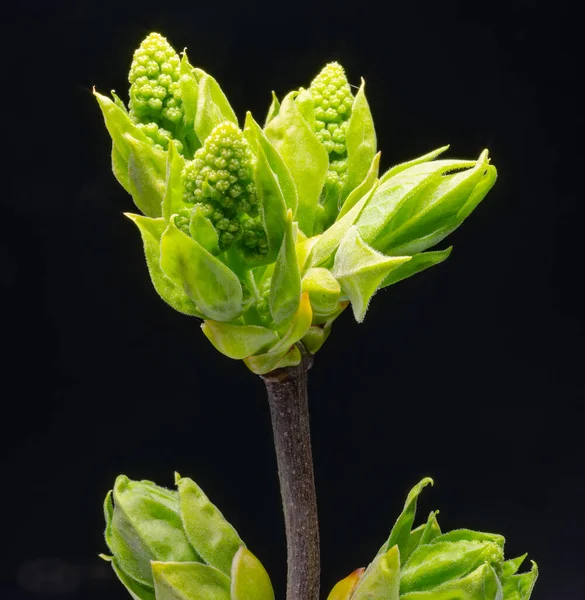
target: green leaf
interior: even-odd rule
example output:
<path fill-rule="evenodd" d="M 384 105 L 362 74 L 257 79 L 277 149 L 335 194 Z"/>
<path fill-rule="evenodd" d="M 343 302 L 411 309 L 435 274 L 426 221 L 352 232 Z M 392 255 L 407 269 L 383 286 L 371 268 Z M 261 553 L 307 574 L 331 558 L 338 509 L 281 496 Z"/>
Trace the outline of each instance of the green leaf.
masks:
<path fill-rule="evenodd" d="M 337 311 L 341 292 L 340 283 L 336 280 L 328 269 L 318 267 L 309 269 L 304 276 L 302 280 L 302 292 L 308 292 L 314 317 L 327 316 L 331 315 Z"/>
<path fill-rule="evenodd" d="M 131 120 L 127 112 L 118 106 L 109 98 L 98 93 L 94 89 L 93 93 L 97 100 L 103 115 L 107 129 L 122 158 L 127 162 L 131 149 L 125 136 L 130 135 L 133 139 L 146 145 L 152 147 L 150 140 Z M 159 154 L 164 165 L 164 153 L 153 148 L 154 152 Z"/>
<path fill-rule="evenodd" d="M 216 126 L 226 121 L 230 121 L 237 125 L 238 123 L 237 118 L 224 93 L 216 80 L 211 76 L 200 69 L 194 69 L 194 73 L 199 79 L 197 106 L 194 123 L 194 128 L 200 142 L 203 143 Z"/>
<path fill-rule="evenodd" d="M 527 552 L 519 557 L 505 561 L 502 565 L 502 572 L 501 576 L 502 580 L 504 580 L 517 572 L 522 564 L 528 556 Z"/>
<path fill-rule="evenodd" d="M 276 369 L 281 368 L 298 365 L 301 361 L 301 355 L 299 349 L 295 346 L 259 355 L 251 356 L 244 359 L 246 366 L 254 373 L 258 375 L 263 375 Z"/>
<path fill-rule="evenodd" d="M 259 352 L 268 350 L 269 347 L 278 341 L 278 337 L 275 331 L 259 326 L 251 325 L 234 325 L 208 320 L 202 324 L 202 331 L 218 351 L 233 359 L 243 359 Z"/>
<path fill-rule="evenodd" d="M 233 526 L 227 521 L 219 510 L 209 499 L 198 485 L 192 480 L 188 478 L 181 478 L 178 474 L 176 484 L 178 488 L 179 500 L 183 526 L 190 543 L 205 562 L 215 567 L 229 576 L 235 554 L 243 543 Z"/>
<path fill-rule="evenodd" d="M 315 325 L 310 327 L 301 340 L 306 350 L 311 354 L 315 354 L 323 345 L 331 333 L 332 319 L 321 325 Z"/>
<path fill-rule="evenodd" d="M 376 184 L 378 173 L 381 154 L 379 151 L 374 157 L 367 173 L 363 181 L 349 194 L 337 216 L 336 220 L 339 221 L 344 216 L 365 196 L 373 189 Z"/>
<path fill-rule="evenodd" d="M 415 165 L 391 178 L 377 188 L 374 194 L 362 211 L 356 222 L 361 236 L 367 243 L 372 244 L 391 226 L 394 220 L 394 216 L 405 202 L 425 196 L 427 188 L 434 190 L 440 182 L 443 173 L 454 170 L 474 166 L 476 161 L 450 161 L 442 160 Z M 382 251 L 387 252 L 379 244 L 375 247 Z"/>
<path fill-rule="evenodd" d="M 532 560 L 532 568 L 530 572 L 517 575 L 513 575 L 503 581 L 503 600 L 529 600 L 538 577 L 538 568 L 536 563 Z"/>
<path fill-rule="evenodd" d="M 184 51 L 181 59 L 180 70 L 180 79 L 179 81 L 181 93 L 181 98 L 183 105 L 185 117 L 185 126 L 193 128 L 197 110 L 199 90 L 198 81 L 194 69 L 189 63 L 186 50 Z"/>
<path fill-rule="evenodd" d="M 284 98 L 278 115 L 274 117 L 266 127 L 266 135 L 283 159 L 289 170 L 295 182 L 298 195 L 298 208 L 295 216 L 301 230 L 308 236 L 312 236 L 316 209 L 325 180 L 329 163 L 328 153 L 299 111 L 294 99 L 297 92 L 291 92 Z"/>
<path fill-rule="evenodd" d="M 346 135 L 346 143 L 348 158 L 348 166 L 347 179 L 342 192 L 342 202 L 365 178 L 376 153 L 376 137 L 374 125 L 370 109 L 365 94 L 365 82 L 362 78 L 361 86 L 354 101 Z"/>
<path fill-rule="evenodd" d="M 395 269 L 385 278 L 380 287 L 381 288 L 387 287 L 438 264 L 439 264 L 448 258 L 452 250 L 452 246 L 442 251 L 434 251 L 419 253 L 412 256 L 411 260 Z"/>
<path fill-rule="evenodd" d="M 211 566 L 190 562 L 152 562 L 152 569 L 157 600 L 230 600 L 230 579 L 219 570 Z"/>
<path fill-rule="evenodd" d="M 119 567 L 115 560 L 111 560 L 111 565 L 115 574 L 119 580 L 124 586 L 134 600 L 156 600 L 154 590 L 152 586 L 143 585 L 130 577 Z"/>
<path fill-rule="evenodd" d="M 439 511 L 431 511 L 428 518 L 427 522 L 424 527 L 423 533 L 422 533 L 420 541 L 420 545 L 428 544 L 433 542 L 441 533 L 441 530 L 438 523 L 437 518 Z"/>
<path fill-rule="evenodd" d="M 378 233 L 375 240 L 371 242 L 374 247 L 393 254 L 402 253 L 413 254 L 424 250 L 439 242 L 460 225 L 463 220 L 485 196 L 496 180 L 496 169 L 488 163 L 487 150 L 480 157 L 473 168 L 455 174 L 442 176 L 425 193 L 407 199 L 394 214 L 392 219 L 385 228 Z M 475 191 L 479 185 L 481 192 Z"/>
<path fill-rule="evenodd" d="M 502 588 L 499 580 L 493 568 L 488 564 L 483 564 L 468 575 L 459 579 L 447 582 L 427 591 L 418 591 L 402 594 L 401 593 L 400 600 L 509 600 L 502 596 Z"/>
<path fill-rule="evenodd" d="M 153 219 L 139 215 L 127 213 L 124 214 L 135 223 L 139 230 L 143 241 L 145 256 L 151 280 L 159 296 L 174 309 L 184 314 L 203 318 L 203 315 L 184 290 L 167 277 L 160 266 L 160 248 L 162 235 L 167 226 L 163 218 Z"/>
<path fill-rule="evenodd" d="M 401 554 L 406 552 L 410 537 L 410 532 L 412 528 L 416 514 L 418 496 L 427 485 L 433 485 L 434 483 L 430 477 L 424 477 L 417 485 L 412 488 L 407 497 L 403 509 L 391 531 L 389 538 L 380 550 L 378 554 L 386 553 L 393 545 L 398 545 Z"/>
<path fill-rule="evenodd" d="M 271 314 L 277 326 L 292 318 L 299 306 L 301 293 L 301 283 L 300 272 L 295 249 L 295 242 L 292 224 L 292 212 L 289 208 L 286 218 L 286 227 L 281 247 L 275 265 L 270 285 L 269 304 Z"/>
<path fill-rule="evenodd" d="M 440 148 L 430 152 L 422 156 L 395 166 L 386 171 L 380 179 L 380 184 L 382 184 L 392 177 L 405 170 L 413 166 L 426 162 L 430 162 L 450 148 L 449 144 Z"/>
<path fill-rule="evenodd" d="M 218 321 L 232 321 L 241 314 L 243 295 L 241 285 L 236 275 L 224 264 L 206 250 L 200 244 L 178 229 L 172 219 L 161 238 L 161 267 L 165 274 L 189 296 L 207 318 Z"/>
<path fill-rule="evenodd" d="M 261 563 L 250 551 L 242 546 L 235 555 L 231 571 L 231 600 L 274 600 L 274 593 L 270 579 L 265 569 Z"/>
<path fill-rule="evenodd" d="M 268 252 L 263 262 L 267 264 L 272 263 L 277 257 L 285 236 L 286 224 L 286 206 L 282 191 L 278 181 L 270 166 L 262 145 L 259 140 L 255 144 L 256 163 L 254 171 L 254 178 L 260 211 L 267 237 L 268 245 Z"/>
<path fill-rule="evenodd" d="M 503 550 L 498 544 L 491 542 L 462 541 L 454 542 L 439 542 L 435 541 L 431 544 L 420 546 L 415 550 L 403 567 L 401 575 L 401 594 L 431 589 L 453 579 L 457 579 L 466 575 L 485 563 L 498 564 L 503 560 Z"/>
<path fill-rule="evenodd" d="M 352 226 L 341 243 L 337 251 L 333 268 L 333 274 L 340 284 L 344 295 L 348 297 L 351 302 L 355 318 L 359 322 L 363 322 L 370 300 L 382 282 L 392 270 L 409 260 L 409 256 L 397 257 L 387 257 L 376 251 L 362 240 L 356 227 Z"/>
<path fill-rule="evenodd" d="M 199 243 L 206 250 L 211 254 L 216 255 L 220 253 L 218 236 L 217 231 L 209 219 L 204 216 L 201 206 L 197 205 L 191 210 L 190 216 L 189 229 L 190 236 Z"/>
<path fill-rule="evenodd" d="M 116 179 L 127 193 L 131 195 L 131 190 L 129 182 L 128 169 L 128 165 L 127 160 L 124 159 L 118 148 L 115 144 L 112 144 L 112 151 L 111 155 L 112 161 L 112 171 Z"/>
<path fill-rule="evenodd" d="M 405 552 L 401 555 L 405 563 L 415 549 L 422 545 L 430 543 L 441 534 L 441 532 L 436 517 L 439 511 L 431 511 L 427 520 L 427 522 L 412 530 L 409 539 Z"/>
<path fill-rule="evenodd" d="M 290 208 L 293 212 L 293 217 L 296 213 L 298 202 L 298 197 L 295 183 L 289 170 L 286 164 L 278 152 L 267 138 L 264 132 L 252 117 L 251 113 L 247 112 L 244 132 L 253 148 L 252 139 L 260 145 L 265 155 L 271 170 L 276 177 L 279 185 L 287 208 Z"/>
<path fill-rule="evenodd" d="M 272 347 L 271 352 L 276 352 L 290 348 L 302 338 L 310 328 L 312 321 L 312 310 L 308 293 L 303 292 L 300 297 L 300 302 L 296 313 L 288 329 L 281 339 Z"/>
<path fill-rule="evenodd" d="M 278 115 L 280 108 L 280 103 L 274 91 L 272 91 L 272 99 L 265 121 L 265 127 Z"/>
<path fill-rule="evenodd" d="M 400 576 L 400 554 L 397 546 L 393 546 L 388 552 L 378 555 L 370 565 L 357 586 L 351 597 L 351 600 L 399 600 Z"/>
<path fill-rule="evenodd" d="M 153 586 L 150 560 L 198 561 L 199 557 L 189 543 L 185 535 L 179 512 L 179 506 L 177 494 L 148 482 L 132 481 L 122 475 L 116 479 L 113 491 L 114 507 L 105 535 L 107 544 L 113 554 L 118 567 L 128 576 L 143 585 Z"/>
<path fill-rule="evenodd" d="M 170 143 L 167 155 L 165 189 L 162 204 L 162 215 L 166 223 L 168 223 L 172 215 L 177 213 L 183 208 L 187 206 L 183 201 L 183 188 L 181 179 L 181 175 L 185 164 L 185 160 L 178 152 L 174 144 Z"/>
<path fill-rule="evenodd" d="M 306 269 L 319 266 L 329 267 L 333 265 L 335 254 L 341 242 L 349 230 L 358 218 L 360 213 L 375 191 L 375 187 L 369 192 L 364 194 L 360 200 L 340 219 L 319 236 L 312 246 L 304 267 Z"/>
<path fill-rule="evenodd" d="M 456 529 L 436 537 L 432 543 L 465 541 L 490 542 L 498 544 L 503 550 L 505 542 L 504 536 L 497 534 L 481 532 L 465 529 Z"/>
<path fill-rule="evenodd" d="M 162 217 L 162 202 L 165 194 L 166 160 L 150 145 L 137 141 L 126 133 L 124 136 L 130 148 L 128 159 L 128 183 L 134 203 L 146 216 L 154 218 Z"/>

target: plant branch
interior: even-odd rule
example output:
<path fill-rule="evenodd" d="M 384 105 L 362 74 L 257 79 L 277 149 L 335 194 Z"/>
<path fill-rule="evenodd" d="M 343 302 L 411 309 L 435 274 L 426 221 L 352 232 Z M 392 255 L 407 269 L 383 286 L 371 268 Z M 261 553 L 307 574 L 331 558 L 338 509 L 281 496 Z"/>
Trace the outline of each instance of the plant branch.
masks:
<path fill-rule="evenodd" d="M 267 390 L 271 415 L 286 529 L 288 570 L 287 577 L 287 600 L 318 600 L 320 571 L 318 522 L 310 434 L 307 389 L 307 372 L 312 363 L 312 358 L 305 353 L 299 366 L 280 369 L 263 376 Z"/>

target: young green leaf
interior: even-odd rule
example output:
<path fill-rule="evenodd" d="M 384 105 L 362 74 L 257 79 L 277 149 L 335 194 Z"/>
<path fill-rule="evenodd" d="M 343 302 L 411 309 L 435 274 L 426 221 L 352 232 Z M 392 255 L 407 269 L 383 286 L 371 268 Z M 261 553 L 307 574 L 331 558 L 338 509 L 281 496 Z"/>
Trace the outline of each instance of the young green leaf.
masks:
<path fill-rule="evenodd" d="M 505 539 L 503 535 L 482 532 L 465 529 L 456 529 L 436 537 L 432 543 L 448 542 L 469 541 L 486 542 L 486 541 L 498 544 L 503 550 L 505 542 Z"/>
<path fill-rule="evenodd" d="M 294 99 L 297 92 L 291 92 L 284 98 L 278 115 L 274 117 L 266 127 L 266 135 L 283 159 L 289 170 L 295 182 L 298 195 L 298 205 L 296 216 L 300 229 L 308 236 L 312 235 L 316 209 L 329 165 L 329 160 L 327 152 L 299 111 Z"/>
<path fill-rule="evenodd" d="M 197 108 L 194 121 L 194 128 L 200 142 L 203 143 L 215 127 L 226 121 L 229 121 L 237 125 L 237 118 L 224 93 L 216 80 L 211 76 L 200 69 L 195 69 L 194 72 L 197 77 L 199 82 L 197 104 Z"/>
<path fill-rule="evenodd" d="M 127 160 L 124 159 L 118 148 L 115 144 L 112 144 L 112 151 L 111 155 L 112 163 L 112 170 L 115 177 L 120 184 L 127 193 L 131 195 L 131 190 L 129 182 L 128 169 L 128 165 Z"/>
<path fill-rule="evenodd" d="M 401 163 L 391 168 L 383 174 L 380 180 L 380 184 L 382 184 L 392 177 L 405 170 L 413 166 L 423 163 L 432 161 L 451 147 L 447 145 L 419 157 L 403 163 Z"/>
<path fill-rule="evenodd" d="M 268 351 L 269 347 L 278 342 L 278 335 L 272 330 L 264 327 L 252 325 L 231 325 L 210 320 L 206 320 L 201 326 L 204 333 L 217 350 L 232 359 L 243 359 L 263 351 Z"/>
<path fill-rule="evenodd" d="M 162 235 L 167 226 L 163 218 L 153 219 L 139 215 L 126 213 L 126 216 L 132 220 L 138 228 L 142 237 L 147 265 L 152 282 L 159 296 L 174 309 L 184 314 L 203 318 L 203 314 L 182 288 L 165 275 L 160 265 L 160 248 Z"/>
<path fill-rule="evenodd" d="M 494 570 L 490 565 L 486 563 L 480 566 L 469 574 L 459 579 L 448 581 L 429 590 L 423 591 L 417 591 L 406 593 L 401 593 L 400 600 L 508 600 L 508 597 L 502 595 L 502 586 Z"/>
<path fill-rule="evenodd" d="M 311 354 L 315 354 L 323 345 L 331 333 L 331 330 L 333 319 L 319 325 L 314 325 L 309 328 L 301 340 L 306 350 Z"/>
<path fill-rule="evenodd" d="M 253 140 L 260 145 L 264 153 L 269 166 L 276 177 L 279 185 L 287 208 L 293 210 L 293 216 L 295 216 L 298 204 L 298 197 L 295 182 L 286 164 L 280 155 L 268 139 L 264 132 L 252 117 L 251 113 L 247 112 L 244 133 L 247 137 L 250 144 L 254 149 Z"/>
<path fill-rule="evenodd" d="M 336 280 L 328 269 L 318 267 L 309 269 L 303 277 L 302 282 L 302 292 L 308 292 L 314 316 L 318 317 L 323 316 L 330 316 L 337 310 L 341 292 L 340 283 Z"/>
<path fill-rule="evenodd" d="M 414 551 L 402 569 L 400 590 L 402 594 L 415 591 L 422 591 L 434 588 L 450 580 L 459 578 L 469 573 L 485 563 L 492 564 L 500 563 L 503 559 L 503 550 L 497 543 L 489 542 L 463 541 L 453 542 L 439 542 L 435 541 L 431 544 L 420 546 Z"/>
<path fill-rule="evenodd" d="M 244 359 L 246 366 L 254 373 L 258 375 L 263 375 L 276 369 L 298 365 L 301 361 L 301 355 L 299 350 L 295 345 L 288 348 L 281 349 L 258 355 L 250 356 Z"/>
<path fill-rule="evenodd" d="M 308 257 L 304 264 L 305 270 L 312 267 L 324 266 L 329 268 L 333 265 L 335 254 L 340 244 L 349 230 L 358 218 L 363 208 L 371 198 L 376 189 L 375 187 L 363 196 L 344 216 L 318 237 L 312 246 Z"/>
<path fill-rule="evenodd" d="M 243 543 L 233 526 L 227 521 L 219 510 L 209 499 L 198 485 L 192 480 L 188 478 L 181 478 L 178 474 L 176 483 L 178 490 L 181 515 L 184 529 L 189 541 L 206 563 L 215 567 L 226 575 L 230 574 L 232 562 L 236 553 Z"/>
<path fill-rule="evenodd" d="M 271 168 L 261 143 L 258 139 L 252 147 L 256 157 L 256 163 L 254 171 L 254 178 L 259 206 L 259 210 L 261 215 L 268 242 L 268 251 L 262 262 L 269 263 L 274 262 L 278 255 L 284 239 L 286 228 L 286 206 L 281 187 L 274 173 Z"/>
<path fill-rule="evenodd" d="M 259 560 L 248 550 L 242 546 L 235 555 L 231 570 L 231 600 L 274 600 L 274 593 L 270 579 L 268 574 Z"/>
<path fill-rule="evenodd" d="M 211 254 L 216 255 L 220 253 L 219 243 L 219 239 L 217 231 L 209 219 L 204 216 L 203 211 L 200 205 L 196 205 L 190 212 L 189 229 L 190 236 L 200 244 L 206 250 Z"/>
<path fill-rule="evenodd" d="M 280 108 L 280 103 L 274 91 L 272 91 L 272 100 L 269 108 L 267 114 L 265 121 L 265 127 L 278 115 Z"/>
<path fill-rule="evenodd" d="M 377 233 L 375 240 L 371 242 L 374 247 L 392 253 L 415 253 L 426 249 L 439 242 L 461 224 L 463 217 L 459 214 L 471 198 L 474 207 L 466 211 L 466 217 L 486 194 L 495 182 L 496 176 L 495 168 L 489 165 L 487 151 L 481 155 L 473 168 L 451 175 L 444 175 L 437 179 L 424 193 L 407 198 L 394 212 L 391 221 Z M 481 186 L 482 193 L 478 197 L 475 193 L 477 186 Z"/>
<path fill-rule="evenodd" d="M 97 100 L 103 115 L 106 127 L 111 137 L 113 142 L 117 147 L 123 159 L 127 162 L 131 148 L 125 138 L 126 135 L 130 135 L 134 139 L 147 145 L 151 145 L 149 139 L 131 120 L 127 112 L 121 108 L 113 101 L 109 98 L 98 93 L 94 89 L 93 93 Z M 164 163 L 164 152 L 155 150 L 160 156 L 160 160 Z"/>
<path fill-rule="evenodd" d="M 181 58 L 180 69 L 180 80 L 181 98 L 183 103 L 185 127 L 194 128 L 195 117 L 197 110 L 199 89 L 197 76 L 194 69 L 189 63 L 186 50 Z"/>
<path fill-rule="evenodd" d="M 526 553 L 514 559 L 510 559 L 506 561 L 502 564 L 502 572 L 501 576 L 503 580 L 504 580 L 517 572 L 522 564 L 529 555 Z"/>
<path fill-rule="evenodd" d="M 362 78 L 361 86 L 354 100 L 352 111 L 346 135 L 346 142 L 348 158 L 348 176 L 342 192 L 341 203 L 345 200 L 352 190 L 356 188 L 365 178 L 376 153 L 377 142 L 372 115 L 365 94 L 365 82 Z"/>
<path fill-rule="evenodd" d="M 230 578 L 214 567 L 192 562 L 163 562 L 153 561 L 152 566 L 156 596 L 156 600 L 230 600 Z"/>
<path fill-rule="evenodd" d="M 292 212 L 289 208 L 286 218 L 286 227 L 283 240 L 275 264 L 270 286 L 269 305 L 272 317 L 277 326 L 292 318 L 299 306 L 301 294 L 301 282 L 300 271 L 297 259 L 292 223 Z"/>
<path fill-rule="evenodd" d="M 111 560 L 112 568 L 118 579 L 124 586 L 134 600 L 156 600 L 154 589 L 153 587 L 142 584 L 130 577 L 120 568 L 115 559 Z"/>
<path fill-rule="evenodd" d="M 411 276 L 423 271 L 431 267 L 441 263 L 448 258 L 452 250 L 452 246 L 442 251 L 434 251 L 419 253 L 412 256 L 410 260 L 389 273 L 380 286 L 380 288 L 385 288 Z"/>
<path fill-rule="evenodd" d="M 363 321 L 370 301 L 382 282 L 393 269 L 410 260 L 409 256 L 397 257 L 387 257 L 376 251 L 362 240 L 356 227 L 352 226 L 341 243 L 336 254 L 332 273 L 340 284 L 344 295 L 348 297 L 351 302 L 355 318 L 359 322 Z"/>
<path fill-rule="evenodd" d="M 365 196 L 373 189 L 377 181 L 381 153 L 379 151 L 374 157 L 367 173 L 363 181 L 358 186 L 353 189 L 345 201 L 344 201 L 336 219 L 337 222 L 344 216 Z"/>
<path fill-rule="evenodd" d="M 393 546 L 386 553 L 378 555 L 370 565 L 360 580 L 356 588 L 351 597 L 352 600 L 399 600 L 400 580 L 400 554 L 397 546 Z"/>
<path fill-rule="evenodd" d="M 453 170 L 474 166 L 476 161 L 451 161 L 441 160 L 413 166 L 386 181 L 383 185 L 378 186 L 374 194 L 362 211 L 356 223 L 359 228 L 360 235 L 367 243 L 372 244 L 391 224 L 395 214 L 405 202 L 425 195 L 428 188 L 432 193 L 440 181 L 443 174 Z M 379 251 L 387 252 L 378 243 L 376 247 Z"/>
<path fill-rule="evenodd" d="M 128 156 L 128 184 L 134 203 L 146 216 L 154 218 L 162 217 L 162 204 L 165 193 L 166 161 L 164 167 L 159 153 L 150 145 L 136 140 L 131 136 L 125 133 L 124 137 L 130 149 Z"/>
<path fill-rule="evenodd" d="M 166 490 L 148 482 L 132 481 L 122 474 L 116 480 L 113 490 L 114 507 L 105 531 L 106 543 L 114 555 L 118 566 L 128 576 L 143 585 L 152 586 L 153 582 L 150 561 L 157 560 L 198 561 L 199 557 L 189 543 L 183 530 L 176 493 Z"/>
<path fill-rule="evenodd" d="M 178 152 L 174 144 L 170 143 L 167 155 L 166 169 L 165 188 L 162 204 L 162 215 L 166 223 L 168 223 L 172 215 L 177 213 L 186 206 L 183 200 L 183 191 L 181 179 L 181 174 L 185 164 L 185 160 Z"/>
<path fill-rule="evenodd" d="M 433 485 L 434 483 L 430 477 L 424 477 L 417 485 L 412 488 L 407 497 L 403 509 L 391 531 L 389 538 L 380 550 L 378 554 L 386 553 L 393 545 L 398 545 L 401 554 L 406 552 L 410 537 L 410 532 L 412 528 L 416 514 L 418 496 L 427 485 Z"/>
<path fill-rule="evenodd" d="M 224 264 L 206 250 L 200 244 L 178 229 L 171 218 L 170 222 L 161 239 L 161 267 L 165 274 L 189 296 L 197 305 L 205 317 L 218 321 L 232 321 L 242 313 L 242 287 L 236 275 Z"/>
<path fill-rule="evenodd" d="M 532 568 L 530 572 L 525 573 L 518 575 L 513 575 L 504 580 L 503 581 L 503 600 L 529 600 L 538 577 L 538 568 L 536 563 L 532 560 Z"/>

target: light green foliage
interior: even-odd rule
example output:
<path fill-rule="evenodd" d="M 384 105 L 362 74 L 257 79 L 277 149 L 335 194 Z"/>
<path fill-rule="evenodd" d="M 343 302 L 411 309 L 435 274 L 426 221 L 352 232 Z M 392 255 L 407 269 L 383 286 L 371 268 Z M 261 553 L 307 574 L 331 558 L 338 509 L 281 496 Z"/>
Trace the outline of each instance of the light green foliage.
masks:
<path fill-rule="evenodd" d="M 113 490 L 107 494 L 104 508 L 106 523 L 105 539 L 112 555 L 102 557 L 110 562 L 116 575 L 135 600 L 275 600 L 270 580 L 259 560 L 246 548 L 236 531 L 194 481 L 176 474 L 177 491 L 165 489 L 147 481 L 133 481 L 122 475 L 117 478 Z"/>
<path fill-rule="evenodd" d="M 448 147 L 443 147 L 381 172 L 376 134 L 363 79 L 354 96 L 343 67 L 337 61 L 326 65 L 307 88 L 289 92 L 279 101 L 275 93 L 263 128 L 247 113 L 242 130 L 221 85 L 209 74 L 191 65 L 185 52 L 181 58 L 161 35 L 153 33 L 136 50 L 130 71 L 129 111 L 117 95 L 111 99 L 95 93 L 112 141 L 112 166 L 114 174 L 143 215 L 128 215 L 141 231 L 147 266 L 156 291 L 173 309 L 203 319 L 202 331 L 216 349 L 232 359 L 242 360 L 257 375 L 300 363 L 302 352 L 316 353 L 328 337 L 334 321 L 350 304 L 356 320 L 362 321 L 377 290 L 387 287 L 446 260 L 452 249 L 432 249 L 467 218 L 495 183 L 496 171 L 484 150 L 477 160 L 436 160 Z M 402 563 L 414 550 L 411 537 L 398 542 Z"/>
<path fill-rule="evenodd" d="M 426 522 L 413 528 L 418 497 L 424 488 L 433 482 L 430 478 L 425 478 L 411 490 L 387 541 L 347 594 L 338 599 L 332 591 L 331 600 L 529 600 L 538 574 L 537 568 L 534 563 L 531 571 L 518 575 L 517 572 L 526 556 L 504 561 L 504 537 L 496 534 L 460 529 L 441 534 L 437 519 L 437 511 L 431 512 Z"/>

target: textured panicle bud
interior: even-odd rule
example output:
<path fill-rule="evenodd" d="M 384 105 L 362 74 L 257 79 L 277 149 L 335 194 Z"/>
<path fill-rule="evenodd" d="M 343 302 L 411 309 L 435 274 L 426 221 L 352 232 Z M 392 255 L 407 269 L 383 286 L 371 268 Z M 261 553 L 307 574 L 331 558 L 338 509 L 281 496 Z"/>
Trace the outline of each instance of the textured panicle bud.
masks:
<path fill-rule="evenodd" d="M 259 211 L 253 176 L 254 162 L 251 150 L 240 129 L 232 122 L 224 122 L 215 128 L 191 161 L 186 164 L 182 175 L 184 187 L 183 200 L 185 204 L 200 207 L 203 213 L 213 224 L 218 234 L 219 246 L 221 252 L 227 250 L 238 240 L 246 255 L 265 254 L 267 250 L 266 234 L 258 217 Z"/>
<path fill-rule="evenodd" d="M 157 147 L 167 150 L 169 140 L 173 140 L 182 124 L 184 114 L 180 88 L 180 58 L 164 37 L 157 33 L 150 33 L 135 52 L 129 74 L 130 90 L 129 112 L 132 119 L 154 143 Z M 175 139 L 178 151 L 182 151 L 182 144 Z"/>
<path fill-rule="evenodd" d="M 339 191 L 345 182 L 347 175 L 347 158 L 346 135 L 354 99 L 343 68 L 339 63 L 333 62 L 326 65 L 309 86 L 309 91 L 314 103 L 315 133 L 329 154 L 329 168 L 326 181 L 326 185 L 334 187 Z"/>

